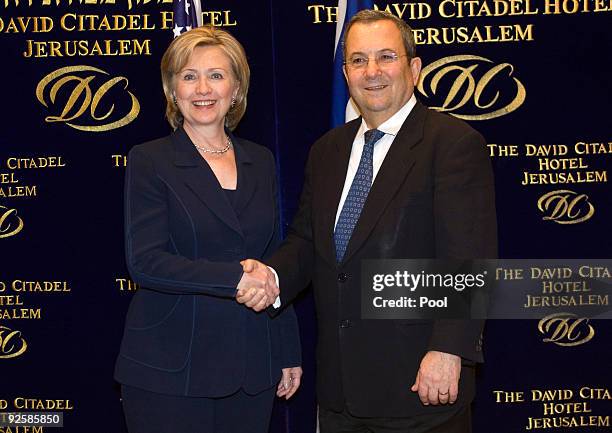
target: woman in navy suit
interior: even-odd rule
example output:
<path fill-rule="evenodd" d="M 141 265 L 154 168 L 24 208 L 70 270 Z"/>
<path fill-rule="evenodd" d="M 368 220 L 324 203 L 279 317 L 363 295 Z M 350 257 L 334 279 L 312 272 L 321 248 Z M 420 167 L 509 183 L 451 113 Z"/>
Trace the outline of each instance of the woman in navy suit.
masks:
<path fill-rule="evenodd" d="M 276 249 L 280 240 L 274 159 L 270 150 L 231 134 L 245 111 L 250 72 L 242 45 L 227 32 L 213 27 L 201 27 L 185 33 L 172 42 L 163 57 L 161 66 L 164 91 L 167 101 L 166 115 L 175 132 L 168 136 L 135 147 L 129 152 L 125 196 L 125 236 L 127 263 L 131 276 L 141 287 L 134 296 L 127 315 L 123 339 L 114 377 L 122 384 L 123 406 L 130 433 L 267 433 L 274 394 L 288 398 L 299 388 L 301 373 L 300 345 L 295 313 L 289 308 L 273 320 L 264 310 L 278 293 L 274 283 L 255 273 L 243 273 L 241 261 L 248 257 L 265 258 Z M 237 291 L 256 291 L 256 303 L 246 306 L 235 301 Z"/>

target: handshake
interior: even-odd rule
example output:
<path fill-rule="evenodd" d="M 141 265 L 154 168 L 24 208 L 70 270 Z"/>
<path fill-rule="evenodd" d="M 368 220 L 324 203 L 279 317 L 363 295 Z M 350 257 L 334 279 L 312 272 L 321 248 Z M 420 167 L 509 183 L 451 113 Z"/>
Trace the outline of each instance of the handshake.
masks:
<path fill-rule="evenodd" d="M 241 303 L 257 312 L 264 310 L 275 302 L 280 293 L 274 273 L 264 264 L 254 259 L 248 259 L 240 262 L 243 267 L 243 275 L 237 286 L 236 298 L 237 302 Z"/>

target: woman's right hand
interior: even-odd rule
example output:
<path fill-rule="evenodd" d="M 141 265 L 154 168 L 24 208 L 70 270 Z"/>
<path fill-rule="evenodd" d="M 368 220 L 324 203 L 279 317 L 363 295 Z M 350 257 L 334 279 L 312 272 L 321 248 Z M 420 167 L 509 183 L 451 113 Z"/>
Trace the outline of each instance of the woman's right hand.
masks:
<path fill-rule="evenodd" d="M 250 259 L 241 262 L 244 272 L 240 281 L 237 287 L 236 300 L 257 312 L 262 311 L 274 302 L 280 293 L 273 274 L 265 265 L 257 261 Z"/>

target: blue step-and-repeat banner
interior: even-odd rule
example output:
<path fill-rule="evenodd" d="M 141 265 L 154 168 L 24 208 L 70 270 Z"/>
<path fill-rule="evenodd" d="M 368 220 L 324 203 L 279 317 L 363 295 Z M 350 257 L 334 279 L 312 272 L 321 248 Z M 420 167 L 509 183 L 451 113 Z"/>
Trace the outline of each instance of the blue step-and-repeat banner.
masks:
<path fill-rule="evenodd" d="M 0 93 L 2 97 L 0 149 L 0 412 L 63 412 L 65 432 L 125 433 L 118 386 L 112 377 L 128 303 L 137 288 L 126 271 L 123 249 L 123 181 L 128 151 L 133 145 L 169 134 L 159 70 L 160 59 L 173 35 L 171 0 L 0 0 Z M 486 136 L 496 178 L 500 257 L 528 259 L 552 258 L 590 260 L 611 258 L 612 250 L 612 190 L 609 170 L 612 160 L 612 61 L 612 2 L 608 0 L 426 0 L 376 3 L 377 8 L 387 10 L 407 21 L 414 29 L 418 52 L 425 65 L 416 96 L 427 105 L 467 121 Z M 478 371 L 478 393 L 473 407 L 475 433 L 515 433 L 524 431 L 598 433 L 611 432 L 612 322 L 574 314 L 567 308 L 575 304 L 608 306 L 608 297 L 591 297 L 579 278 L 537 269 L 530 276 L 543 281 L 526 303 L 549 303 L 555 312 L 538 320 L 488 321 L 485 334 L 485 363 Z M 229 30 L 244 44 L 252 71 L 249 106 L 236 134 L 268 146 L 276 155 L 285 228 L 296 209 L 305 161 L 310 145 L 330 127 L 332 63 L 338 4 L 332 0 L 204 0 L 203 22 Z M 310 433 L 315 431 L 314 352 L 316 324 L 311 296 L 306 294 L 297 305 L 304 357 L 304 384 L 290 403 L 277 402 L 270 432 Z M 0 433 L 57 431 L 46 427 L 0 427 Z M 611 270 L 590 267 L 590 276 L 612 281 Z"/>

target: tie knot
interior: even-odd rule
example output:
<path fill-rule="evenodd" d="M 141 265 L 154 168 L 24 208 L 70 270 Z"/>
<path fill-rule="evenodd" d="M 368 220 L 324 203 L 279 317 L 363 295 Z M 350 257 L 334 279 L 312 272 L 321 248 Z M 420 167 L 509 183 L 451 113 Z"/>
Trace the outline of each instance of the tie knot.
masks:
<path fill-rule="evenodd" d="M 372 146 L 385 135 L 384 132 L 381 131 L 377 129 L 372 129 L 367 131 L 366 131 L 364 135 L 365 141 L 365 145 L 368 146 Z"/>

